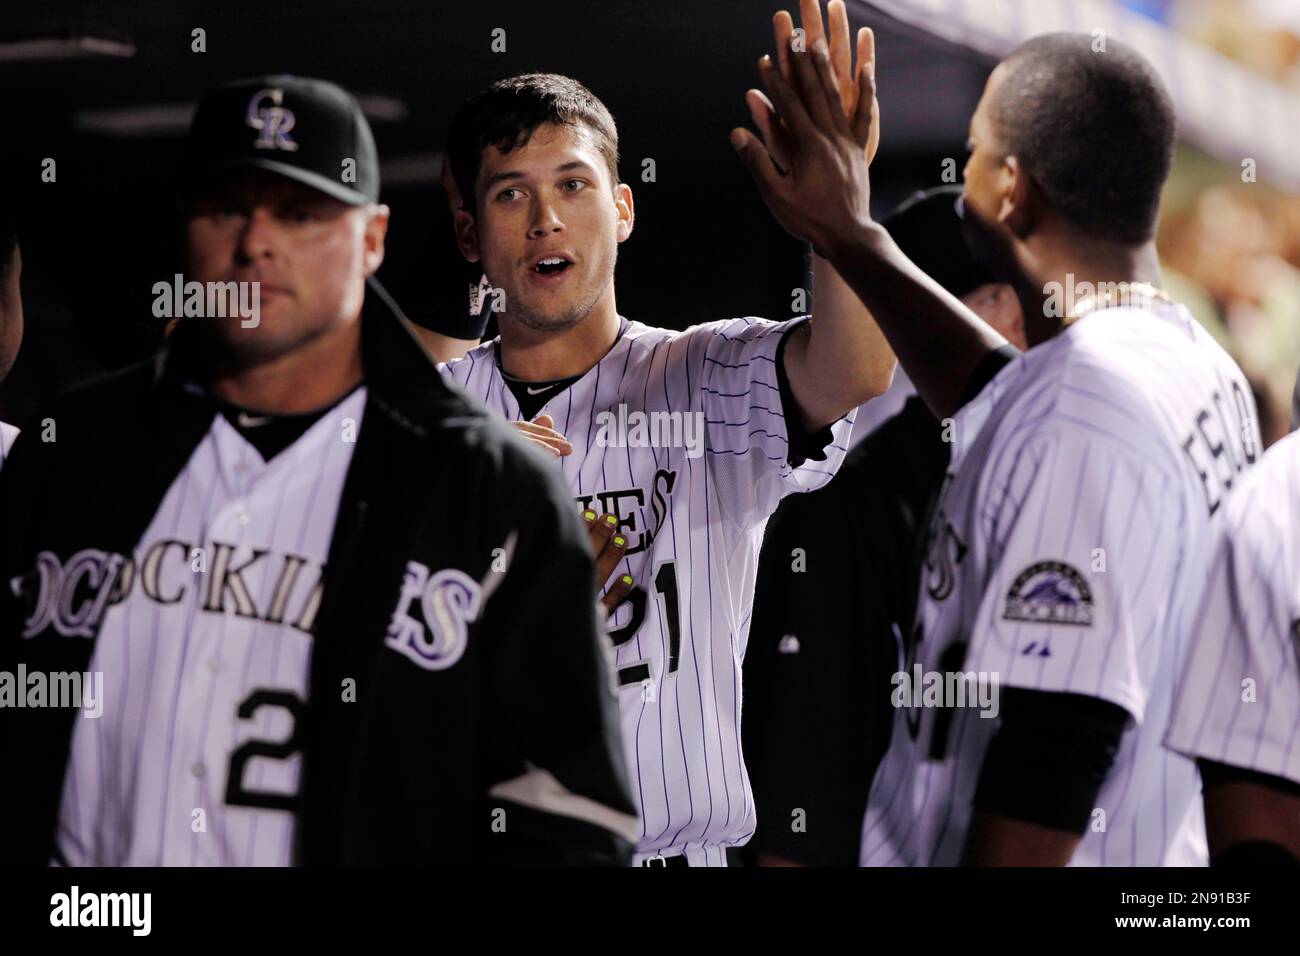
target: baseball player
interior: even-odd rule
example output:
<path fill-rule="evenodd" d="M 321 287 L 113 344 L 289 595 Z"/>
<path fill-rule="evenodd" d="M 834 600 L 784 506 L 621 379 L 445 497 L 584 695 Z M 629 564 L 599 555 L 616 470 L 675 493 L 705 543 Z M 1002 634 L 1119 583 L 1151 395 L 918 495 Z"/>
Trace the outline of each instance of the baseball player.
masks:
<path fill-rule="evenodd" d="M 924 398 L 953 428 L 951 471 L 931 526 L 917 614 L 896 684 L 893 738 L 869 794 L 861 854 L 863 864 L 1195 864 L 1207 858 L 1194 764 L 1160 747 L 1188 625 L 1224 502 L 1260 448 L 1255 410 L 1243 374 L 1186 311 L 1161 291 L 1152 235 L 1173 145 L 1174 114 L 1158 78 L 1139 54 L 1113 41 L 1096 54 L 1087 35 L 1050 34 L 1027 41 L 994 70 L 971 121 L 964 195 L 965 221 L 976 257 L 1018 290 L 1030 349 L 1021 355 L 914 268 L 868 214 L 869 175 L 847 123 L 824 107 L 834 81 L 824 46 L 796 57 L 800 82 L 790 85 L 768 65 L 763 73 L 793 142 L 788 176 L 777 177 L 752 134 L 734 138 L 769 206 L 787 228 L 825 250 L 878 320 Z M 1088 143 L 1088 162 L 1078 162 L 1079 143 Z"/>
<path fill-rule="evenodd" d="M 446 367 L 449 375 L 510 421 L 530 421 L 544 412 L 568 442 L 559 466 L 588 523 L 608 512 L 624 545 L 618 575 L 636 583 L 610 624 L 617 671 L 624 744 L 641 819 L 637 863 L 670 866 L 726 865 L 725 849 L 745 842 L 754 827 L 753 802 L 739 738 L 741 660 L 746 646 L 757 556 L 765 521 L 783 495 L 825 484 L 842 458 L 854 408 L 887 388 L 894 360 L 856 298 L 824 262 L 815 265 L 813 317 L 778 323 L 748 317 L 702 325 L 683 332 L 655 328 L 618 315 L 613 278 L 617 246 L 631 235 L 634 219 L 632 190 L 617 178 L 617 130 L 605 106 L 577 81 L 546 73 L 502 80 L 467 100 L 453 125 L 448 153 L 466 206 L 455 214 L 462 251 L 482 268 L 501 297 L 500 336 Z M 847 20 L 832 21 L 849 70 Z M 866 136 L 856 146 L 866 156 Z"/>
<path fill-rule="evenodd" d="M 46 683 L 69 673 L 101 687 L 96 715 L 27 695 L 0 708 L 0 853 L 7 862 L 103 865 L 262 865 L 359 863 L 626 862 L 639 829 L 627 790 L 606 646 L 594 609 L 592 563 L 566 493 L 522 440 L 438 374 L 395 305 L 371 278 L 383 259 L 388 208 L 379 204 L 378 160 L 370 131 L 354 99 L 333 83 L 272 75 L 220 86 L 202 101 L 187 139 L 180 191 L 187 276 L 211 297 L 215 283 L 252 284 L 261 307 L 235 314 L 187 307 L 161 358 L 73 392 L 44 413 L 58 424 L 57 443 L 22 436 L 0 477 L 0 670 Z"/>
<path fill-rule="evenodd" d="M 1177 686 L 1166 746 L 1197 760 L 1202 775 L 1209 851 L 1214 865 L 1295 865 L 1300 862 L 1300 649 L 1300 569 L 1296 568 L 1300 549 L 1300 436 L 1293 434 L 1273 445 L 1224 506 L 1224 531 L 1214 555 L 1204 599 L 1193 618 L 1187 667 Z"/>

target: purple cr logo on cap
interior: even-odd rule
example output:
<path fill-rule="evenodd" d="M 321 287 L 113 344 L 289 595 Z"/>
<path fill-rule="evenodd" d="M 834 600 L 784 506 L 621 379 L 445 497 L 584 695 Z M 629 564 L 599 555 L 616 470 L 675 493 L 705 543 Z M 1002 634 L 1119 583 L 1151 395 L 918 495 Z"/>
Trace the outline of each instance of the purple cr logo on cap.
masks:
<path fill-rule="evenodd" d="M 294 112 L 281 106 L 283 99 L 283 90 L 279 88 L 267 88 L 256 93 L 248 103 L 245 121 L 248 126 L 260 132 L 254 143 L 255 147 L 261 149 L 282 149 L 288 151 L 296 151 L 299 145 L 288 136 L 295 123 Z M 270 100 L 271 106 L 262 106 L 265 100 Z"/>

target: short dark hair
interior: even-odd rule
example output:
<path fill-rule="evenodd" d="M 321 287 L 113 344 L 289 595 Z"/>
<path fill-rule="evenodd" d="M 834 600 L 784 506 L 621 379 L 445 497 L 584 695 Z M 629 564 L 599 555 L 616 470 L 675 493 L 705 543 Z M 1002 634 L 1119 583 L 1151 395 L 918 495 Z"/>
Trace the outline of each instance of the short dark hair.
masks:
<path fill-rule="evenodd" d="M 613 182 L 618 183 L 618 137 L 615 122 L 607 107 L 580 82 L 558 74 L 530 73 L 503 79 L 469 97 L 461 106 L 451 126 L 448 150 L 453 175 L 466 205 L 472 212 L 475 208 L 475 187 L 481 164 L 482 151 L 490 145 L 506 153 L 525 146 L 538 127 L 547 124 L 586 130 L 605 162 Z"/>
<path fill-rule="evenodd" d="M 1001 64 L 1006 76 L 990 102 L 990 115 L 1007 153 L 1018 157 L 1053 207 L 1082 233 L 1136 244 L 1150 240 L 1155 230 L 1160 194 L 1171 165 L 1176 127 L 1175 111 L 1166 89 L 1147 60 L 1131 47 L 1107 37 L 1102 51 L 1094 50 L 1093 36 L 1077 33 L 1053 33 L 1034 37 L 1015 49 Z"/>

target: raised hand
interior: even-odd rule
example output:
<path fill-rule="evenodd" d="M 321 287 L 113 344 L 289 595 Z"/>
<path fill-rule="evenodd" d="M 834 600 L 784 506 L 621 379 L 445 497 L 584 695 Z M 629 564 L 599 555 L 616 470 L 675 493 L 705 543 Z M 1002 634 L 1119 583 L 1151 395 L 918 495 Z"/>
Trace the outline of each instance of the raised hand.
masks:
<path fill-rule="evenodd" d="M 754 178 L 763 199 L 786 230 L 812 243 L 819 254 L 827 258 L 834 247 L 853 240 L 870 221 L 868 155 L 876 109 L 874 73 L 860 57 L 856 77 L 857 94 L 852 114 L 844 113 L 841 85 L 833 70 L 826 37 L 817 35 L 805 51 L 791 50 L 788 41 L 779 45 L 788 61 L 789 80 L 768 55 L 758 61 L 762 80 L 774 109 L 756 120 L 762 140 L 743 128 L 732 130 L 731 141 Z M 753 111 L 756 91 L 750 91 L 749 100 Z M 846 43 L 847 22 L 840 31 Z M 779 37 L 784 27 L 778 21 L 776 31 Z M 820 34 L 820 15 L 816 19 Z"/>
<path fill-rule="evenodd" d="M 829 32 L 828 46 L 832 72 L 835 78 L 844 115 L 851 117 L 855 114 L 859 96 L 861 70 L 875 76 L 875 57 L 874 34 L 869 28 L 860 28 L 856 38 L 857 57 L 855 61 L 850 42 L 850 30 L 844 0 L 831 0 L 828 6 Z M 795 83 L 790 57 L 795 41 L 793 21 L 788 11 L 780 11 L 774 16 L 773 25 L 778 67 L 787 83 Z M 809 50 L 818 39 L 826 39 L 818 0 L 801 0 L 802 49 Z M 771 101 L 759 90 L 749 90 L 746 95 L 746 101 L 755 124 L 762 132 L 777 122 Z M 879 104 L 873 95 L 871 103 L 871 122 L 866 146 L 868 162 L 874 159 L 879 140 Z M 785 156 L 774 153 L 773 158 L 783 169 L 788 165 Z M 765 141 L 779 149 L 779 142 L 765 134 Z"/>

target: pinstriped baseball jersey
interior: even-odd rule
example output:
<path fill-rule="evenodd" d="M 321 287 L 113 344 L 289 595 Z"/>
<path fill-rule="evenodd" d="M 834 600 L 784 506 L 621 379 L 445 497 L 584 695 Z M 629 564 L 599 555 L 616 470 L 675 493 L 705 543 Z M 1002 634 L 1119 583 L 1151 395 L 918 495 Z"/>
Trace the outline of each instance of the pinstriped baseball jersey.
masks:
<path fill-rule="evenodd" d="M 344 439 L 346 419 L 359 430 L 367 390 L 361 387 L 315 422 L 294 444 L 268 462 L 219 414 L 169 489 L 124 575 L 127 594 L 105 613 L 89 669 L 103 674 L 103 716 L 77 719 L 61 803 L 57 845 L 63 860 L 74 865 L 289 865 L 301 755 L 295 743 L 307 695 L 312 626 L 319 603 L 321 576 L 334 528 L 338 503 L 355 443 Z"/>
<path fill-rule="evenodd" d="M 1165 745 L 1181 753 L 1300 782 L 1300 433 L 1293 433 L 1274 445 L 1227 504 L 1224 532 L 1218 543 L 1205 596 L 1191 630 L 1188 665 L 1176 689 L 1174 709 Z"/>
<path fill-rule="evenodd" d="M 956 417 L 953 465 L 929 532 L 915 625 L 903 668 L 914 684 L 951 688 L 951 695 L 900 695 L 889 752 L 876 773 L 864 823 L 861 861 L 867 865 L 951 865 L 960 862 L 983 756 L 998 725 L 995 709 L 974 690 L 1012 687 L 1089 695 L 1120 705 L 1133 716 L 1072 863 L 1079 865 L 1168 865 L 1206 862 L 1198 778 L 1192 762 L 1161 747 L 1185 632 L 1205 578 L 1210 542 L 1227 497 L 1260 448 L 1254 405 L 1242 372 L 1181 306 L 1159 305 L 1150 310 L 1119 308 L 1092 313 L 1012 362 Z M 961 692 L 948 674 L 969 675 Z"/>
<path fill-rule="evenodd" d="M 629 547 L 618 573 L 629 573 L 637 584 L 632 596 L 609 621 L 618 673 L 623 740 L 642 825 L 639 852 L 684 853 L 693 865 L 725 863 L 724 847 L 745 843 L 754 828 L 753 802 L 739 739 L 741 662 L 747 641 L 758 553 L 766 520 L 784 493 L 816 489 L 828 481 L 843 458 L 853 414 L 835 423 L 825 461 L 811 460 L 791 469 L 776 367 L 777 345 L 798 319 L 782 323 L 746 318 L 700 325 L 681 333 L 622 319 L 616 344 L 593 368 L 543 407 L 576 449 L 559 463 L 580 507 L 618 514 Z M 510 420 L 520 420 L 519 406 L 497 367 L 495 340 L 444 367 L 459 384 Z M 680 433 L 673 433 L 669 414 L 681 416 Z M 660 421 L 658 439 L 649 423 Z"/>

